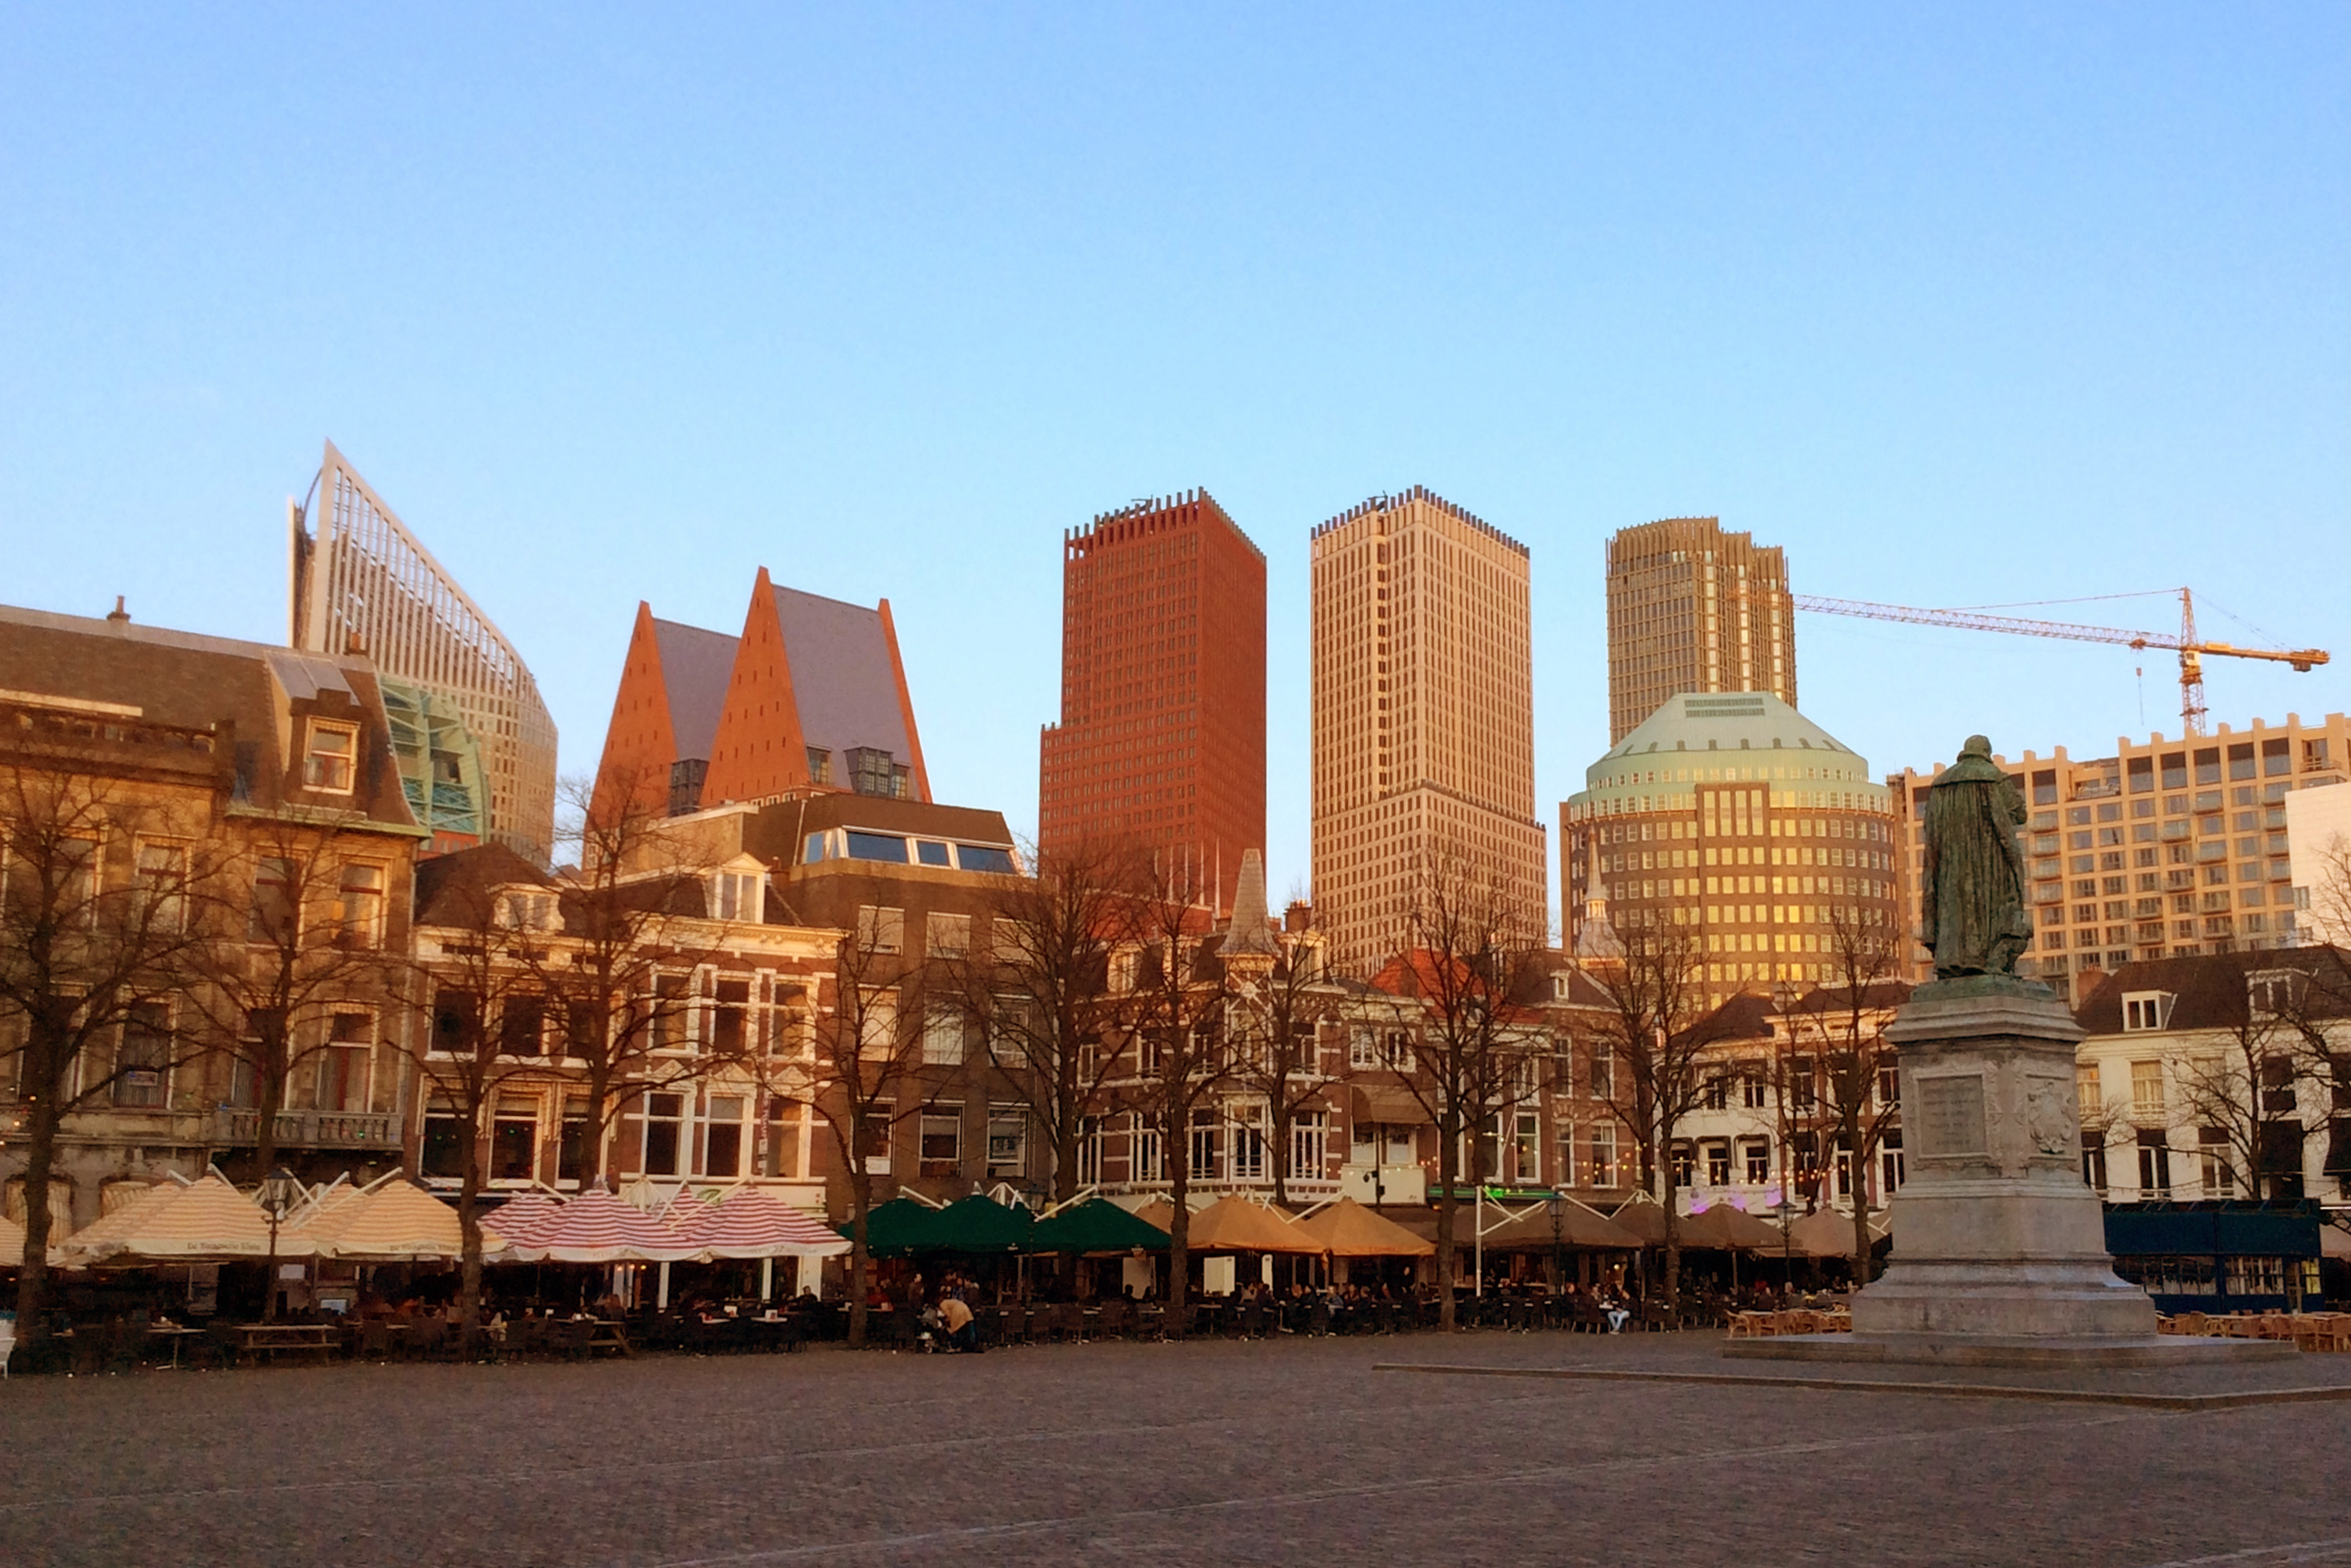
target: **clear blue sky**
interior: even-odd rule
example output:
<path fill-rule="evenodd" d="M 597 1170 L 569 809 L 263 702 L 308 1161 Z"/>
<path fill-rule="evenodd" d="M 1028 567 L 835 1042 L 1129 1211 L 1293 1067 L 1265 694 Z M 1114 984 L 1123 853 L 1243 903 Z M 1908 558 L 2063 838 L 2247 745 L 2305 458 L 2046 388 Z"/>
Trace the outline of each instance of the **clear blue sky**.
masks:
<path fill-rule="evenodd" d="M 2338 6 L 1630 8 L 327 6 L 11 6 L 0 40 L 0 601 L 99 613 L 122 591 L 141 621 L 268 640 L 283 636 L 283 511 L 331 436 L 502 624 L 533 666 L 562 726 L 568 770 L 593 763 L 637 600 L 670 617 L 737 631 L 756 566 L 800 589 L 895 607 L 936 792 L 1034 826 L 1037 727 L 1055 716 L 1061 531 L 1137 496 L 1207 486 L 1270 557 L 1271 878 L 1277 892 L 1308 872 L 1306 531 L 1369 494 L 1425 483 L 1532 547 L 1540 806 L 1548 819 L 1605 742 L 1601 540 L 1619 526 L 1701 512 L 1787 547 L 1801 591 L 1925 604 L 1984 604 L 2192 584 L 2208 598 L 2207 632 L 2333 646 L 2346 662 L 2311 676 L 2216 663 L 2215 719 L 2342 709 L 2351 670 L 2342 568 L 2351 434 L 2351 11 Z M 2095 755 L 2121 734 L 2178 728 L 2173 665 L 2124 651 L 1807 617 L 1799 626 L 1802 707 L 1881 768 L 1947 758 L 1966 733 Z M 2173 608 L 2148 601 L 2056 612 L 2163 628 Z"/>

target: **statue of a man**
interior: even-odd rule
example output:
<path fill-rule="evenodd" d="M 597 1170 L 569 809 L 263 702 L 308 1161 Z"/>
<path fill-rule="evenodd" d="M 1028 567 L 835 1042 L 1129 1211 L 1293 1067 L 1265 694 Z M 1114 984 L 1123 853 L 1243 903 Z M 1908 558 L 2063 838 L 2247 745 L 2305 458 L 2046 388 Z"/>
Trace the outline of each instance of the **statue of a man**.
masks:
<path fill-rule="evenodd" d="M 1933 950 L 1938 978 L 1983 974 L 2011 974 L 2034 930 L 2025 906 L 2023 858 L 2015 835 L 2028 816 L 2021 792 L 1991 758 L 1990 741 L 1983 736 L 1970 737 L 1956 764 L 1941 772 L 1932 786 L 1927 809 L 1923 873 L 1923 942 Z"/>

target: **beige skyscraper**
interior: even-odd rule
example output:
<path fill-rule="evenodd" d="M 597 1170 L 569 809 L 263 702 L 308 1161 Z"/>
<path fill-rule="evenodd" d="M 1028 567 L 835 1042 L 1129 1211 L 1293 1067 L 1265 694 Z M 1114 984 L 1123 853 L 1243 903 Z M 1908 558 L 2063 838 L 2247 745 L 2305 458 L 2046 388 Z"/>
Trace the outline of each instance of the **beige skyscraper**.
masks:
<path fill-rule="evenodd" d="M 1686 693 L 1766 692 L 1794 706 L 1796 677 L 1792 612 L 1784 552 L 1780 547 L 1757 547 L 1747 533 L 1727 534 L 1714 517 L 1660 520 L 1619 531 L 1605 545 L 1611 746 L 1620 741 L 1670 697 Z"/>
<path fill-rule="evenodd" d="M 1399 496 L 1375 497 L 1317 528 L 1312 533 L 1312 873 L 1314 903 L 1341 972 L 1365 974 L 1409 943 L 1415 888 L 1434 865 L 1459 861 L 1502 883 L 1540 936 L 1547 904 L 1545 831 L 1535 813 L 1531 669 L 1530 563 L 1527 548 L 1418 486 Z"/>

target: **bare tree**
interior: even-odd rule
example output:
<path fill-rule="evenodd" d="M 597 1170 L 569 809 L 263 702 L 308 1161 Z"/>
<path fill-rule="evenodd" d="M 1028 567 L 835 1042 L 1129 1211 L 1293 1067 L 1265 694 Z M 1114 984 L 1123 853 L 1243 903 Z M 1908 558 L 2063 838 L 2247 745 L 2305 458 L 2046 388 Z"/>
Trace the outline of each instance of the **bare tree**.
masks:
<path fill-rule="evenodd" d="M 1637 1152 L 1640 1184 L 1663 1205 L 1665 1247 L 1662 1288 L 1669 1308 L 1679 1300 L 1680 1239 L 1672 1149 L 1683 1123 L 1698 1106 L 1706 1092 L 1702 1065 L 1708 1049 L 1719 1036 L 1716 1011 L 1705 1005 L 1703 936 L 1696 926 L 1660 920 L 1614 928 L 1615 953 L 1587 971 L 1605 1000 L 1589 1044 L 1606 1047 L 1614 1058 L 1613 1093 L 1606 1103 L 1613 1115 L 1625 1127 Z"/>
<path fill-rule="evenodd" d="M 1472 1185 L 1488 1177 L 1484 1133 L 1503 1113 L 1540 1093 L 1543 1051 L 1512 1002 L 1539 959 L 1543 925 L 1539 916 L 1523 907 L 1508 880 L 1483 868 L 1463 847 L 1439 845 L 1416 869 L 1410 950 L 1384 968 L 1378 985 L 1408 1003 L 1401 1081 L 1436 1125 L 1438 1145 L 1437 1262 L 1440 1330 L 1455 1329 L 1456 1239 L 1462 1154 L 1467 1144 Z"/>
<path fill-rule="evenodd" d="M 2254 1199 L 2287 1197 L 2286 1183 L 2299 1181 L 2306 1131 L 2302 1121 L 2297 1086 L 2302 1040 L 2293 1025 L 2307 977 L 2294 969 L 2271 967 L 2272 955 L 2256 953 L 2226 960 L 2235 971 L 2217 1027 L 2205 1038 L 2167 1052 L 2183 1115 L 2198 1130 L 2199 1151 L 2224 1145 L 2231 1173 L 2242 1172 Z"/>
<path fill-rule="evenodd" d="M 1266 1097 L 1275 1204 L 1288 1206 L 1298 1118 L 1321 1099 L 1332 1081 L 1322 1063 L 1322 1030 L 1335 1012 L 1339 996 L 1322 972 L 1320 945 L 1302 936 L 1285 938 L 1282 954 L 1262 978 L 1242 982 L 1232 1014 L 1238 1026 L 1234 1052 L 1234 1075 L 1239 1085 Z"/>
<path fill-rule="evenodd" d="M 193 983 L 186 993 L 202 1041 L 248 1074 L 256 1113 L 256 1175 L 265 1177 L 277 1163 L 277 1124 L 299 1074 L 338 1046 L 365 1042 L 336 1040 L 333 1019 L 346 1011 L 334 1004 L 359 1001 L 388 1002 L 398 959 L 387 956 L 392 893 L 379 860 L 356 855 L 350 826 L 368 820 L 351 812 L 344 821 L 277 821 L 256 825 L 236 852 L 225 858 L 196 906 L 205 939 L 191 953 Z"/>
<path fill-rule="evenodd" d="M 686 1058 L 670 1048 L 684 1030 L 695 1001 L 674 949 L 690 919 L 706 937 L 708 920 L 733 921 L 737 910 L 709 907 L 698 886 L 708 869 L 688 838 L 662 830 L 665 819 L 647 807 L 632 768 L 608 768 L 600 785 L 567 779 L 558 789 L 564 813 L 558 839 L 578 849 L 579 861 L 560 891 L 564 942 L 529 949 L 528 957 L 562 1054 L 579 1064 L 582 1135 L 580 1180 L 590 1186 L 603 1175 L 611 1130 L 644 1095 L 695 1076 L 708 1066 L 710 1057 L 738 1058 L 754 1047 L 746 1035 L 708 1040 L 699 1058 Z M 747 993 L 727 1016 L 740 1019 L 749 1013 Z"/>
<path fill-rule="evenodd" d="M 1117 1047 L 1130 1024 L 1135 998 L 1111 988 L 1112 955 L 1135 943 L 1149 889 L 1148 867 L 1123 847 L 1089 841 L 1055 855 L 1032 854 L 1036 875 L 1008 883 L 987 899 L 987 940 L 944 966 L 936 980 L 983 1029 L 987 1060 L 1041 1129 L 1050 1162 L 1050 1188 L 1057 1204 L 1079 1192 L 1079 1147 L 1084 1126 L 1120 1062 Z"/>
<path fill-rule="evenodd" d="M 1902 998 L 1894 988 L 1903 936 L 1893 926 L 1869 924 L 1858 907 L 1836 905 L 1831 907 L 1826 982 L 1782 1006 L 1792 1048 L 1801 1063 L 1807 1058 L 1817 1090 L 1817 1123 L 1825 1147 L 1844 1147 L 1850 1157 L 1854 1197 L 1854 1281 L 1858 1286 L 1870 1279 L 1872 1240 L 1867 1226 L 1869 1172 L 1900 1113 L 1896 1096 L 1882 1092 L 1896 1069 L 1897 1051 L 1884 1032 Z"/>
<path fill-rule="evenodd" d="M 18 1331 L 30 1345 L 44 1338 L 52 1184 L 59 1135 L 68 1116 L 112 1100 L 119 1084 L 167 1081 L 182 1053 L 162 1010 L 183 985 L 201 938 L 193 906 L 210 869 L 198 860 L 201 828 L 135 801 L 109 782 L 63 769 L 15 767 L 0 770 L 0 1060 L 13 1066 L 24 1166 L 25 1238 L 16 1297 Z"/>
<path fill-rule="evenodd" d="M 1137 1116 L 1159 1134 L 1171 1201 L 1168 1321 L 1174 1332 L 1182 1333 L 1188 1291 L 1189 1194 L 1192 1179 L 1190 1135 L 1196 1113 L 1212 1104 L 1232 1082 L 1231 1044 L 1224 1018 L 1226 996 L 1219 979 L 1201 963 L 1202 938 L 1190 928 L 1206 923 L 1206 911 L 1193 888 L 1171 876 L 1162 876 L 1142 906 L 1142 946 L 1135 952 L 1131 1051 L 1122 1097 Z"/>
<path fill-rule="evenodd" d="M 456 1124 L 461 1247 L 458 1321 L 461 1333 L 469 1342 L 479 1319 L 484 1246 L 479 1200 L 486 1184 L 485 1152 L 500 1091 L 519 1075 L 544 1069 L 545 995 L 540 979 L 547 951 L 560 940 L 556 892 L 530 865 L 507 851 L 481 850 L 438 887 L 427 912 L 431 925 L 419 933 L 415 963 L 423 1029 L 403 1032 L 420 1082 L 426 1091 L 428 1121 L 435 1103 Z"/>
<path fill-rule="evenodd" d="M 2351 1183 L 2351 959 L 2341 947 L 2329 946 L 2294 949 L 2268 956 L 2273 972 L 2257 978 L 2280 1031 L 2293 1042 L 2301 1071 L 2325 1090 L 2329 1138 L 2324 1170 L 2345 1183 Z M 2351 893 L 2351 877 L 2346 877 L 2346 893 Z"/>
<path fill-rule="evenodd" d="M 770 1098 L 792 1104 L 827 1126 L 850 1196 L 849 1343 L 862 1347 L 868 1333 L 867 1285 L 871 1266 L 869 1218 L 874 1204 L 876 1161 L 888 1162 L 895 1126 L 921 1108 L 924 975 L 901 959 L 902 932 L 889 925 L 896 911 L 863 911 L 857 931 L 844 934 L 838 947 L 833 1004 L 828 1012 L 819 998 L 810 1016 L 813 1051 L 747 1061 Z"/>

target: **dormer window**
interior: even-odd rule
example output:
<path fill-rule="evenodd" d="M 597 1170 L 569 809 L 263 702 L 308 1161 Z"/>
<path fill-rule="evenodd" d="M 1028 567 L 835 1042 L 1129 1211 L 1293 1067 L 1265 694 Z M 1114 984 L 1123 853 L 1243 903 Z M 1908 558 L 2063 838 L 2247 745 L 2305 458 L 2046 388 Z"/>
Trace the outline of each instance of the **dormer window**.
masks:
<path fill-rule="evenodd" d="M 758 924 L 762 918 L 763 876 L 754 873 L 721 872 L 713 875 L 710 909 L 714 919 Z"/>
<path fill-rule="evenodd" d="M 2177 999 L 2177 994 L 2158 991 L 2126 993 L 2124 999 L 2124 1028 L 2126 1032 L 2158 1030 L 2167 1028 Z"/>
<path fill-rule="evenodd" d="M 1572 999 L 1572 977 L 1568 972 L 1562 971 L 1552 974 L 1552 999 L 1564 1002 Z"/>
<path fill-rule="evenodd" d="M 2255 1016 L 2274 1017 L 2290 1012 L 2299 1000 L 2304 975 L 2294 970 L 2257 971 L 2248 976 L 2248 1000 Z"/>
<path fill-rule="evenodd" d="M 499 924 L 507 929 L 542 931 L 554 929 L 556 922 L 556 897 L 550 893 L 513 891 L 500 894 L 497 904 Z"/>
<path fill-rule="evenodd" d="M 357 745 L 357 727 L 313 720 L 308 726 L 302 781 L 306 789 L 348 794 L 353 789 Z"/>

